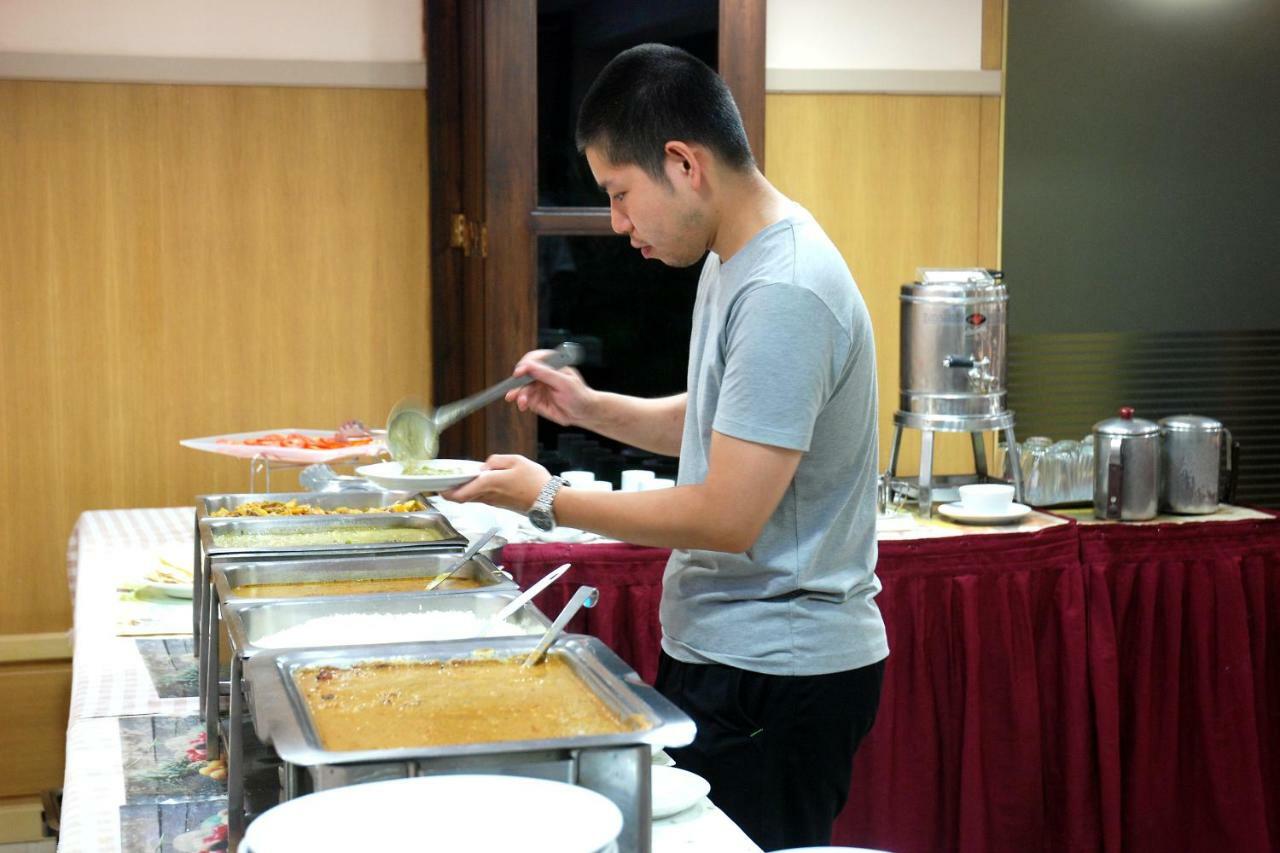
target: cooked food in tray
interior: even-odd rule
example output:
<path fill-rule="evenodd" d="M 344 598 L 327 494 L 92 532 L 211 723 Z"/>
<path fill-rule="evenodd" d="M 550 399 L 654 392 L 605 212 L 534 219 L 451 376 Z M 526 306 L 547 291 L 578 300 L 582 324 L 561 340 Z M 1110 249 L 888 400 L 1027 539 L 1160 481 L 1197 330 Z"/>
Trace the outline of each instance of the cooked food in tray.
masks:
<path fill-rule="evenodd" d="M 443 536 L 438 530 L 427 528 L 365 527 L 338 527 L 319 529 L 277 530 L 272 532 L 214 531 L 212 535 L 214 548 L 289 548 L 293 547 L 396 543 L 430 542 L 442 540 Z"/>
<path fill-rule="evenodd" d="M 353 580 L 332 580 L 308 582 L 248 584 L 232 588 L 232 595 L 245 598 L 291 598 L 356 595 L 395 592 L 422 592 L 435 575 L 400 578 L 373 578 Z M 442 582 L 436 589 L 445 590 L 476 589 L 489 584 L 477 579 L 462 577 L 454 575 Z"/>
<path fill-rule="evenodd" d="M 419 661 L 415 660 L 367 660 L 349 666 L 314 665 L 297 668 L 294 677 L 323 748 L 334 751 L 373 750 L 559 738 L 620 733 L 642 729 L 645 721 L 634 718 L 619 719 L 587 686 L 560 655 L 552 654 L 536 667 L 522 668 L 522 657 L 482 660 Z"/>
<path fill-rule="evenodd" d="M 224 507 L 208 514 L 212 517 L 245 517 L 315 515 L 331 515 L 415 512 L 430 509 L 422 501 L 415 499 L 391 504 L 386 506 L 362 508 L 341 506 L 327 509 L 307 503 L 301 503 L 296 499 L 291 499 L 285 502 L 277 501 L 255 501 L 242 504 L 234 508 Z"/>

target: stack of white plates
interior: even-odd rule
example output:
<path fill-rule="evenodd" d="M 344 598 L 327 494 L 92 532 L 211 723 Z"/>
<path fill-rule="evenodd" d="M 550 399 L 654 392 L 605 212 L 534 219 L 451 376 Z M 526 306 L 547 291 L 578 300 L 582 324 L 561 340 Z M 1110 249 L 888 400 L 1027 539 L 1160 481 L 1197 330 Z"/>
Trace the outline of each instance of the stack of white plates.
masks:
<path fill-rule="evenodd" d="M 613 850 L 624 820 L 616 805 L 597 792 L 559 782 L 511 776 L 483 775 L 440 775 L 361 784 L 303 796 L 268 810 L 249 826 L 239 853 L 295 853 L 302 850 L 383 851 L 518 851 L 522 853 L 596 853 Z"/>

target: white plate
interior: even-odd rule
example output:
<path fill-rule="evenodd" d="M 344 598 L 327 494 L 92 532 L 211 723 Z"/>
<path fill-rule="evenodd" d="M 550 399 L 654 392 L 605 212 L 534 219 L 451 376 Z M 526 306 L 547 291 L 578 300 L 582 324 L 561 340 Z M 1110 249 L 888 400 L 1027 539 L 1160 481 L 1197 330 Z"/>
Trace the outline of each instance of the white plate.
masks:
<path fill-rule="evenodd" d="M 672 816 L 693 806 L 709 793 L 710 785 L 705 779 L 691 772 L 672 766 L 653 765 L 651 769 L 652 779 L 652 818 L 657 819 Z"/>
<path fill-rule="evenodd" d="M 475 478 L 483 469 L 483 462 L 466 460 L 436 459 L 432 464 L 454 469 L 458 469 L 459 473 L 434 475 L 408 475 L 403 473 L 403 468 L 401 462 L 389 461 L 357 467 L 356 472 L 386 490 L 433 491 L 440 491 L 464 484 Z"/>
<path fill-rule="evenodd" d="M 616 805 L 599 793 L 564 783 L 523 777 L 488 775 L 438 775 L 359 784 L 299 797 L 267 810 L 248 826 L 243 845 L 252 853 L 292 853 L 304 850 L 380 851 L 403 850 L 460 851 L 521 851 L 525 853 L 584 853 L 610 847 L 622 829 L 622 815 Z"/>
<path fill-rule="evenodd" d="M 1008 524 L 1021 520 L 1031 513 L 1032 509 L 1028 506 L 1016 502 L 1011 504 L 1007 511 L 998 513 L 980 512 L 967 509 L 958 503 L 941 504 L 938 508 L 939 513 L 950 520 L 967 524 L 990 525 Z"/>
<path fill-rule="evenodd" d="M 148 580 L 144 580 L 145 587 L 156 591 L 173 598 L 191 599 L 193 596 L 193 587 L 191 583 L 172 583 Z"/>

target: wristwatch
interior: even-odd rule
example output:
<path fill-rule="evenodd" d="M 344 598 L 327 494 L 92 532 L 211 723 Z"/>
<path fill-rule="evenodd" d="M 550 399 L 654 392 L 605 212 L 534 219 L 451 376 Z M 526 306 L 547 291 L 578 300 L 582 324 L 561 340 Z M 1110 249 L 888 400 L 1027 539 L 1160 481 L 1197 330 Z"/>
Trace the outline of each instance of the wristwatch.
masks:
<path fill-rule="evenodd" d="M 552 507 L 556 495 L 562 486 L 567 485 L 567 480 L 553 475 L 542 488 L 527 514 L 529 521 L 538 529 L 544 531 L 550 531 L 556 526 L 556 522 Z"/>

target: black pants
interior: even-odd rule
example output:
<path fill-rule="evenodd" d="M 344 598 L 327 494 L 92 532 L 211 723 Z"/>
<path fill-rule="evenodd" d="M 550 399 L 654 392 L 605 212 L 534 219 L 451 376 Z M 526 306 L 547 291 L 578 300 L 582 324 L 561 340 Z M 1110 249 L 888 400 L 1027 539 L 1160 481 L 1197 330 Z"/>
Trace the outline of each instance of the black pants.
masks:
<path fill-rule="evenodd" d="M 697 735 L 689 747 L 669 751 L 677 765 L 706 778 L 711 784 L 710 798 L 763 850 L 830 844 L 832 824 L 848 798 L 853 758 L 858 745 L 872 725 L 879 702 L 884 662 L 828 675 L 794 677 L 766 675 L 717 664 L 686 664 L 662 653 L 655 687 L 696 721 Z"/>

